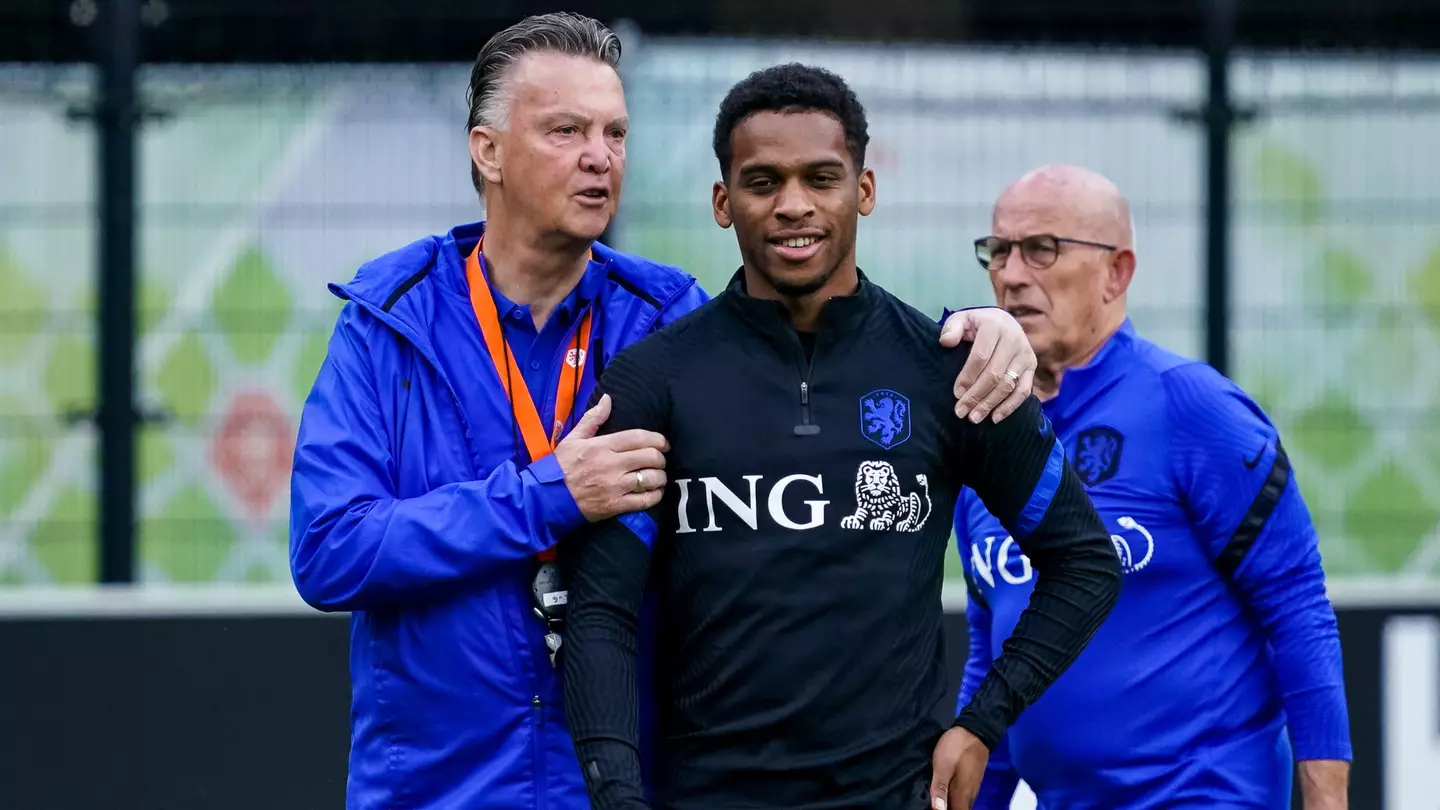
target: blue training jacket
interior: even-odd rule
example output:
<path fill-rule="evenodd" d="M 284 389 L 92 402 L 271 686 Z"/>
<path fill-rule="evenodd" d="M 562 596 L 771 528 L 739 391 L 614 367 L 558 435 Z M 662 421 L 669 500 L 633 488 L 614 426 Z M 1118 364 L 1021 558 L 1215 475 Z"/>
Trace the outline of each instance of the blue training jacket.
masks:
<path fill-rule="evenodd" d="M 351 283 L 330 290 L 347 302 L 340 315 L 322 368 L 304 407 L 293 464 L 290 549 L 292 576 L 304 601 L 323 611 L 351 611 L 352 738 L 347 789 L 347 808 L 468 808 L 579 810 L 589 806 L 564 714 L 561 683 L 550 663 L 529 590 L 537 554 L 585 522 L 552 456 L 517 468 L 511 410 L 471 309 L 463 261 L 484 230 L 480 222 L 413 243 L 362 266 Z M 617 352 L 708 300 L 694 278 L 680 270 L 594 244 L 593 258 L 604 271 L 593 320 L 590 367 L 599 371 Z M 590 396 L 594 380 L 589 374 L 576 399 L 577 416 Z"/>
<path fill-rule="evenodd" d="M 1066 371 L 1058 395 L 1043 406 L 1100 515 L 1109 527 L 1127 579 L 1118 604 L 1071 668 L 1019 718 L 992 756 L 976 809 L 1005 809 L 1020 777 L 1036 792 L 1040 807 L 1070 810 L 1143 810 L 1154 808 L 1289 810 L 1293 757 L 1350 760 L 1351 750 L 1336 617 L 1326 595 L 1316 534 L 1274 425 L 1244 392 L 1208 365 L 1172 353 L 1138 336 L 1128 320 L 1089 365 Z M 956 505 L 956 531 L 971 596 L 966 612 L 972 640 L 960 701 L 963 706 L 1008 638 L 1033 589 L 1033 571 L 1017 546 L 971 492 Z"/>

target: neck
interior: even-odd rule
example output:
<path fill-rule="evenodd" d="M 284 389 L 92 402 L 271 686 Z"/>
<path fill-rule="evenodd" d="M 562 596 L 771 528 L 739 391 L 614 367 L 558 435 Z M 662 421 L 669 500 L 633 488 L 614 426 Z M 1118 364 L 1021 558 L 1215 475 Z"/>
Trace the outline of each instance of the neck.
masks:
<path fill-rule="evenodd" d="M 1033 392 L 1040 401 L 1047 401 L 1057 396 L 1064 373 L 1069 369 L 1085 366 L 1092 361 L 1123 324 L 1126 313 L 1122 311 L 1108 317 L 1094 330 L 1086 333 L 1085 339 L 1077 348 L 1056 353 L 1054 357 L 1037 357 L 1037 367 L 1034 378 Z"/>
<path fill-rule="evenodd" d="M 489 281 L 496 290 L 515 303 L 528 306 L 538 330 L 559 305 L 578 284 L 588 265 L 589 245 L 571 238 L 547 239 L 543 234 L 529 233 L 512 226 L 506 217 L 495 217 L 493 213 L 487 220 L 482 245 Z"/>
<path fill-rule="evenodd" d="M 779 301 L 786 307 L 796 331 L 813 332 L 818 330 L 820 314 L 826 302 L 833 297 L 850 295 L 855 292 L 859 282 L 858 272 L 853 261 L 845 261 L 820 288 L 804 295 L 788 295 L 775 289 L 763 275 L 746 264 L 744 271 L 747 292 L 751 297 Z"/>

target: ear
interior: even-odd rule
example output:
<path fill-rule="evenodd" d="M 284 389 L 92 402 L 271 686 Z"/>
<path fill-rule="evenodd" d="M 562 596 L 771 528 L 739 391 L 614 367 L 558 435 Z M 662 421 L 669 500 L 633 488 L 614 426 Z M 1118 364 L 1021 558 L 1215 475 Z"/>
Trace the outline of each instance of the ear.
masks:
<path fill-rule="evenodd" d="M 476 167 L 487 186 L 500 184 L 502 180 L 501 165 L 501 148 L 497 138 L 498 132 L 488 127 L 478 126 L 471 129 L 469 135 L 469 149 L 472 162 Z"/>
<path fill-rule="evenodd" d="M 1109 303 L 1118 299 L 1125 295 L 1132 280 L 1137 262 L 1136 253 L 1130 249 L 1120 249 L 1115 252 L 1110 263 L 1105 283 L 1105 303 Z"/>
<path fill-rule="evenodd" d="M 867 216 L 874 210 L 876 199 L 876 180 L 872 169 L 867 168 L 861 171 L 859 179 L 859 191 L 858 210 L 861 216 Z"/>
<path fill-rule="evenodd" d="M 733 223 L 729 208 L 728 187 L 722 182 L 716 182 L 712 189 L 712 211 L 716 224 L 723 229 L 728 229 Z"/>

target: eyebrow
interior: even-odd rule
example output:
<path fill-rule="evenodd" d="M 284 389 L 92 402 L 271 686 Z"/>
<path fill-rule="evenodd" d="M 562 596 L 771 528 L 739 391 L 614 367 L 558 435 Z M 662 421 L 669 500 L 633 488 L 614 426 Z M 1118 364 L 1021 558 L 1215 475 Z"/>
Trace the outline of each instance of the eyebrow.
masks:
<path fill-rule="evenodd" d="M 564 122 L 573 122 L 578 124 L 587 125 L 591 124 L 594 119 L 590 116 L 576 112 L 568 111 L 559 111 L 542 116 L 539 120 L 541 125 L 547 127 Z M 625 128 L 629 128 L 629 120 L 626 115 L 610 120 L 608 126 Z"/>
<path fill-rule="evenodd" d="M 847 168 L 847 163 L 841 159 L 824 159 L 803 164 L 800 168 L 807 171 L 838 168 L 843 169 Z M 778 173 L 781 168 L 775 163 L 757 163 L 743 166 L 739 169 L 741 175 L 767 172 Z"/>

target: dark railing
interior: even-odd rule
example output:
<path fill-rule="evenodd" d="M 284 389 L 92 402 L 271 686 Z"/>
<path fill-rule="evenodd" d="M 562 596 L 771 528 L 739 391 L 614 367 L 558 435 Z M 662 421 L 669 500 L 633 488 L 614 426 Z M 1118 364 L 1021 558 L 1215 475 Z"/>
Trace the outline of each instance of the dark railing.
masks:
<path fill-rule="evenodd" d="M 108 583 L 136 580 L 137 434 L 153 417 L 137 396 L 135 335 L 140 317 L 137 278 L 137 131 L 162 110 L 143 109 L 136 75 L 149 63 L 466 62 L 486 36 L 533 9 L 528 3 L 437 2 L 405 4 L 373 0 L 248 0 L 244 3 L 215 0 L 13 0 L 0 6 L 0 62 L 92 63 L 97 73 L 93 105 L 72 114 L 91 118 L 96 131 L 98 315 L 94 421 L 99 435 L 98 579 Z M 1011 0 L 1005 4 L 948 2 L 875 4 L 859 1 L 792 4 L 787 12 L 754 0 L 698 0 L 690 3 L 578 0 L 566 7 L 653 34 L 795 36 L 879 40 L 900 39 L 1028 46 L 1075 44 L 1160 48 L 1192 54 L 1206 65 L 1206 91 L 1197 109 L 1180 112 L 1204 132 L 1203 160 L 1204 216 L 1203 354 L 1222 373 L 1231 370 L 1230 268 L 1232 144 L 1248 114 L 1232 98 L 1230 77 L 1233 54 L 1240 48 L 1440 49 L 1440 5 L 1388 0 L 1359 4 L 1337 0 L 1299 2 L 1128 0 L 1078 4 L 1048 0 Z"/>

